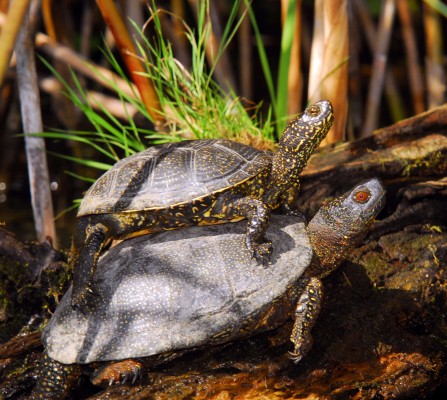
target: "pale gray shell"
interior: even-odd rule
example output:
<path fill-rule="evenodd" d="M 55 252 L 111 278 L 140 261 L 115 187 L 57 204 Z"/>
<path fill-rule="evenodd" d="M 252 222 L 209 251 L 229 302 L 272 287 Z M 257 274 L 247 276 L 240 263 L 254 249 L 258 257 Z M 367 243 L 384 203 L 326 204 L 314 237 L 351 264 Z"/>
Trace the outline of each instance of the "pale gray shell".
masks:
<path fill-rule="evenodd" d="M 163 208 L 182 203 L 228 188 L 258 174 L 271 164 L 272 153 L 258 150 L 250 146 L 223 139 L 210 139 L 179 142 L 152 147 L 121 160 L 95 182 L 86 193 L 78 211 L 78 217 L 89 214 L 112 213 L 131 210 L 135 211 L 154 208 Z"/>
<path fill-rule="evenodd" d="M 288 287 L 295 284 L 311 261 L 312 249 L 303 223 L 296 218 L 288 216 L 273 216 L 268 235 L 275 248 L 271 266 L 265 267 L 253 260 L 245 245 L 246 222 L 204 227 L 196 227 L 135 238 L 123 242 L 111 249 L 98 263 L 93 285 L 100 296 L 91 314 L 86 315 L 70 307 L 71 288 L 64 296 L 53 317 L 43 333 L 43 342 L 50 357 L 62 363 L 84 363 L 146 356 L 203 345 L 212 338 L 230 329 L 234 336 L 226 339 L 240 338 L 240 328 L 253 313 L 283 295 Z"/>

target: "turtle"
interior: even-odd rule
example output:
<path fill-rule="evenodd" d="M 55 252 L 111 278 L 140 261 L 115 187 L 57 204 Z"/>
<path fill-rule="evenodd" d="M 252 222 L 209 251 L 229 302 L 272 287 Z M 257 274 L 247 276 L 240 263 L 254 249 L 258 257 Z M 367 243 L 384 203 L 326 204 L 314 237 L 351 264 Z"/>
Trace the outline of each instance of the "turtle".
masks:
<path fill-rule="evenodd" d="M 326 135 L 333 121 L 333 110 L 330 101 L 322 100 L 310 106 L 287 125 L 275 152 L 263 151 L 228 139 L 210 139 L 185 141 L 154 146 L 119 161 L 90 187 L 80 204 L 74 230 L 70 255 L 70 265 L 74 272 L 72 300 L 72 305 L 82 308 L 94 300 L 94 289 L 91 284 L 99 255 L 113 239 L 124 239 L 139 235 L 181 228 L 193 225 L 209 225 L 248 219 L 246 245 L 256 259 L 264 263 L 270 256 L 272 249 L 271 242 L 265 239 L 264 235 L 269 223 L 270 211 L 281 206 L 287 212 L 294 213 L 293 206 L 299 190 L 299 175 L 316 147 Z"/>
<path fill-rule="evenodd" d="M 343 195 L 323 205 L 307 225 L 301 217 L 281 214 L 272 215 L 270 234 L 276 249 L 270 267 L 260 268 L 245 245 L 244 223 L 209 226 L 195 226 L 187 229 L 142 236 L 123 241 L 111 248 L 100 258 L 93 282 L 100 294 L 92 312 L 84 313 L 70 304 L 72 287 L 65 294 L 41 337 L 46 351 L 32 399 L 63 399 L 70 387 L 87 365 L 101 364 L 91 381 L 97 383 L 105 378 L 117 382 L 139 374 L 142 360 L 171 360 L 177 355 L 194 349 L 223 344 L 274 329 L 293 317 L 294 323 L 290 338 L 293 346 L 290 357 L 296 362 L 300 361 L 311 347 L 312 339 L 310 332 L 320 311 L 323 294 L 321 280 L 336 269 L 352 248 L 362 240 L 368 228 L 384 205 L 385 190 L 380 181 L 374 178 L 359 184 Z"/>

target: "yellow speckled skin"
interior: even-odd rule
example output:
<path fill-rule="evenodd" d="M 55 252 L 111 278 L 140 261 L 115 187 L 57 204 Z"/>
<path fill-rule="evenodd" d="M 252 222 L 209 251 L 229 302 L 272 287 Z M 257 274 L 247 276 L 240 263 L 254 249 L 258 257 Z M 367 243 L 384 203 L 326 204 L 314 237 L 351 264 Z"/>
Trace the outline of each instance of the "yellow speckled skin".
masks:
<path fill-rule="evenodd" d="M 45 354 L 44 353 L 38 372 L 40 379 L 36 388 L 30 397 L 31 400 L 62 400 L 66 398 L 69 392 L 81 375 L 81 370 L 80 366 L 75 364 L 69 365 L 64 365 L 52 359 Z"/>
<path fill-rule="evenodd" d="M 301 288 L 295 311 L 295 323 L 291 336 L 291 340 L 294 344 L 294 350 L 291 355 L 295 362 L 300 361 L 310 348 L 312 344 L 312 339 L 310 332 L 314 325 L 321 309 L 323 294 L 323 285 L 321 280 L 335 270 L 348 255 L 351 249 L 361 241 L 375 218 L 383 207 L 385 199 L 385 190 L 378 179 L 372 179 L 358 185 L 353 189 L 342 196 L 321 207 L 319 211 L 309 223 L 307 229 L 314 252 L 314 259 L 311 265 L 306 271 L 300 283 Z"/>
<path fill-rule="evenodd" d="M 72 302 L 73 306 L 82 306 L 90 302 L 95 289 L 90 287 L 97 260 L 104 247 L 113 239 L 122 239 L 144 234 L 196 225 L 211 225 L 248 219 L 246 245 L 256 259 L 263 261 L 269 258 L 272 250 L 270 242 L 263 237 L 269 223 L 270 211 L 281 206 L 287 211 L 291 209 L 299 189 L 299 175 L 316 147 L 326 135 L 332 123 L 333 113 L 331 104 L 327 101 L 321 101 L 310 107 L 289 123 L 285 130 L 275 153 L 257 150 L 249 146 L 223 139 L 201 140 L 176 143 L 153 147 L 120 161 L 92 185 L 81 203 L 71 249 L 70 263 L 74 270 L 74 284 Z"/>

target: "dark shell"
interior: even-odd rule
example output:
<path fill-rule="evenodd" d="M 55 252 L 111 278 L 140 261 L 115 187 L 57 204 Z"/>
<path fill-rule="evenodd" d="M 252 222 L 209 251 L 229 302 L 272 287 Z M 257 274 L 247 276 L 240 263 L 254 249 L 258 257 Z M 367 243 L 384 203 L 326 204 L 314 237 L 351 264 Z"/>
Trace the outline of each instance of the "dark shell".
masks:
<path fill-rule="evenodd" d="M 181 203 L 186 203 L 216 191 L 222 191 L 257 175 L 271 164 L 272 153 L 258 150 L 250 146 L 223 139 L 211 139 L 180 142 L 153 147 L 119 161 L 96 181 L 87 192 L 79 208 L 78 217 L 89 214 L 112 213 L 124 211 L 135 211 L 154 208 L 162 208 Z"/>
<path fill-rule="evenodd" d="M 246 223 L 227 224 L 218 226 L 197 227 L 151 235 L 150 240 L 144 236 L 125 241 L 114 247 L 99 261 L 94 280 L 94 286 L 99 294 L 95 307 L 88 316 L 70 307 L 71 288 L 65 295 L 43 334 L 43 342 L 50 357 L 62 363 L 84 363 L 146 356 L 203 345 L 218 337 L 222 342 L 243 336 L 241 328 L 254 314 L 280 297 L 297 281 L 311 261 L 313 252 L 303 223 L 291 216 L 273 216 L 269 234 L 275 248 L 272 264 L 265 268 L 253 260 L 245 245 Z"/>

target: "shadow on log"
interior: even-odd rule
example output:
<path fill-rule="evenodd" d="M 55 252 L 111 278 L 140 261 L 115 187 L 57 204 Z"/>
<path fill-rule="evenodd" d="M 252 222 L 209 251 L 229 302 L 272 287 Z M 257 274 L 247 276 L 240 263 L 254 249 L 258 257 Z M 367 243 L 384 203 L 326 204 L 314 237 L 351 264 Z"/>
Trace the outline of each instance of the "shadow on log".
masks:
<path fill-rule="evenodd" d="M 387 200 L 387 214 L 391 213 L 397 206 L 400 199 L 396 195 L 400 189 L 414 183 L 428 181 L 435 181 L 447 175 L 447 105 L 440 107 L 412 118 L 407 119 L 389 127 L 378 130 L 373 136 L 352 142 L 338 145 L 325 147 L 312 157 L 302 176 L 302 189 L 298 204 L 299 208 L 307 212 L 314 212 L 324 199 L 337 196 L 360 181 L 376 176 L 382 179 L 386 184 L 388 193 Z M 441 186 L 446 184 L 442 181 Z"/>

